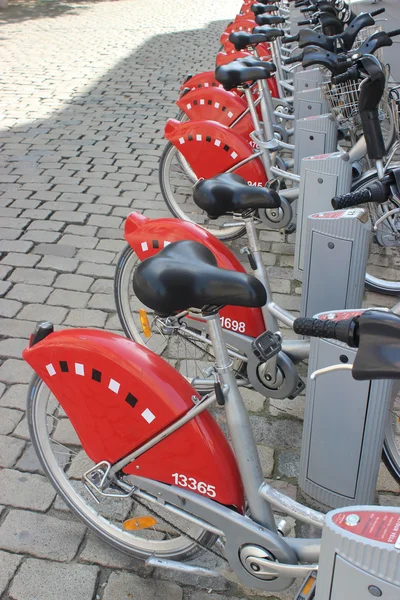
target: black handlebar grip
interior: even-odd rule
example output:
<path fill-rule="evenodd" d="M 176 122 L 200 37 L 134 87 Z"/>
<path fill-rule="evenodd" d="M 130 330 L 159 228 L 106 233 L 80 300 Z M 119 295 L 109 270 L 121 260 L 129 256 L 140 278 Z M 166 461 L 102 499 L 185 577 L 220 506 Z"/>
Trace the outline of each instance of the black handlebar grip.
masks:
<path fill-rule="evenodd" d="M 318 8 L 316 5 L 307 5 L 309 6 L 305 6 L 300 9 L 300 12 L 304 14 L 304 13 L 309 12 L 314 12 L 319 9 Z"/>
<path fill-rule="evenodd" d="M 377 181 L 362 190 L 360 190 L 339 196 L 334 197 L 331 201 L 332 207 L 336 210 L 344 209 L 370 202 L 381 204 L 387 201 L 387 200 L 390 195 L 390 187 L 379 181 Z"/>
<path fill-rule="evenodd" d="M 297 35 L 289 36 L 283 36 L 281 42 L 284 44 L 295 42 L 298 42 L 299 40 L 299 34 L 295 34 Z"/>
<path fill-rule="evenodd" d="M 344 343 L 352 347 L 358 347 L 358 317 L 344 320 L 324 320 L 312 318 L 298 318 L 294 321 L 293 328 L 294 332 L 300 335 L 311 337 L 315 337 L 329 339 L 335 339 Z"/>
<path fill-rule="evenodd" d="M 359 79 L 360 75 L 358 69 L 355 67 L 350 67 L 348 70 L 343 73 L 339 75 L 333 76 L 330 81 L 334 84 L 338 84 L 345 83 L 349 81 L 355 80 Z M 339 62 L 343 62 L 342 60 Z"/>
<path fill-rule="evenodd" d="M 373 17 L 377 16 L 385 12 L 387 10 L 384 8 L 380 8 L 370 13 L 370 16 Z"/>
<path fill-rule="evenodd" d="M 300 21 L 298 23 L 299 26 L 309 25 L 313 24 L 313 21 L 310 19 L 306 20 Z"/>
<path fill-rule="evenodd" d="M 305 54 L 301 53 L 294 56 L 292 56 L 286 59 L 284 59 L 284 65 L 288 65 L 297 63 L 302 61 L 304 55 Z"/>
<path fill-rule="evenodd" d="M 396 35 L 400 35 L 400 29 L 398 29 L 387 33 L 388 37 L 392 38 L 393 37 L 398 36 Z"/>
<path fill-rule="evenodd" d="M 331 204 L 334 210 L 341 210 L 369 202 L 371 199 L 371 193 L 369 188 L 365 188 L 365 189 L 334 197 L 331 201 Z"/>

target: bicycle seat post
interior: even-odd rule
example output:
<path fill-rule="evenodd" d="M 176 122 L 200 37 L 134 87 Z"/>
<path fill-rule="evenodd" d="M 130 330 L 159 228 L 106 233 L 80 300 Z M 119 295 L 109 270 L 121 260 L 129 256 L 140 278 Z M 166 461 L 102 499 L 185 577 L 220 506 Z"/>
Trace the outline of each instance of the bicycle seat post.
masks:
<path fill-rule="evenodd" d="M 265 502 L 259 493 L 260 488 L 264 481 L 262 469 L 249 417 L 238 387 L 232 366 L 232 362 L 228 354 L 218 311 L 218 307 L 204 307 L 202 311 L 203 318 L 207 321 L 210 337 L 215 355 L 215 363 L 218 374 L 218 379 L 222 389 L 225 393 L 225 407 L 227 423 L 232 444 L 235 453 L 251 515 L 255 521 L 276 533 L 276 526 L 271 506 Z"/>

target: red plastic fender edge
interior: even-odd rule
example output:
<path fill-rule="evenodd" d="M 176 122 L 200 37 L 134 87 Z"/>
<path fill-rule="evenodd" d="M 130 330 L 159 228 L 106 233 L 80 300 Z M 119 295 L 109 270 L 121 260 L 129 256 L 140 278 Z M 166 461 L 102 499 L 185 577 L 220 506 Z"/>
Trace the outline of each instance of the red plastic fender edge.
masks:
<path fill-rule="evenodd" d="M 68 416 L 88 456 L 96 463 L 105 460 L 112 464 L 139 447 L 188 412 L 193 406 L 193 397 L 199 397 L 194 388 L 172 367 L 157 355 L 137 343 L 112 333 L 92 330 L 77 329 L 52 333 L 32 347 L 24 350 L 23 357 L 50 389 Z M 185 487 L 227 505 L 234 506 L 242 513 L 244 509 L 244 495 L 236 460 L 229 444 L 221 430 L 208 411 L 204 411 L 123 469 L 127 474 L 131 473 L 169 484 Z"/>
<path fill-rule="evenodd" d="M 215 255 L 219 267 L 240 272 L 245 272 L 244 268 L 229 249 L 218 239 L 199 225 L 171 218 L 159 219 L 152 220 L 139 213 L 133 212 L 126 219 L 124 237 L 128 243 L 133 249 L 141 261 L 156 254 L 169 243 L 181 240 L 190 240 L 199 242 L 206 246 Z M 233 330 L 251 337 L 258 337 L 265 329 L 262 313 L 259 308 L 251 308 L 231 306 L 226 306 L 220 312 L 222 326 L 226 329 Z"/>

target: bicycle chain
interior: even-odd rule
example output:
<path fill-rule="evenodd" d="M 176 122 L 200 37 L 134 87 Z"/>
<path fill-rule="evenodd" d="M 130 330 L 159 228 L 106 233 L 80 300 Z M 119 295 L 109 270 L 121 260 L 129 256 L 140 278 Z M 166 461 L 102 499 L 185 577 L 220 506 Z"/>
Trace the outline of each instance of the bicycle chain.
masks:
<path fill-rule="evenodd" d="M 177 525 L 170 522 L 166 518 L 159 515 L 156 511 L 145 504 L 141 501 L 133 494 L 135 501 L 143 508 L 150 511 L 151 513 L 171 527 L 176 530 L 182 535 L 187 538 L 194 543 L 204 550 L 210 552 L 215 556 L 229 564 L 229 561 L 223 556 L 211 548 L 203 544 L 179 528 Z"/>

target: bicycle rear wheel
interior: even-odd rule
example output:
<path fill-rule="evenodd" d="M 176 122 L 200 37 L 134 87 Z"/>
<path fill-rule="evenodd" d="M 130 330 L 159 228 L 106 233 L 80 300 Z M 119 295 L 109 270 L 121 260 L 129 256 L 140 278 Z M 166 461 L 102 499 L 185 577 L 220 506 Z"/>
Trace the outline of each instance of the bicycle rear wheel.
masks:
<path fill-rule="evenodd" d="M 95 502 L 82 483 L 82 475 L 94 465 L 81 446 L 80 441 L 64 411 L 43 381 L 36 374 L 32 379 L 28 392 L 27 415 L 32 442 L 46 475 L 58 493 L 71 510 L 97 535 L 110 545 L 117 549 L 137 558 L 145 559 L 151 555 L 176 560 L 188 560 L 201 549 L 194 540 L 208 547 L 215 542 L 216 536 L 181 517 L 177 517 L 158 507 L 154 510 L 161 518 L 150 528 L 134 531 L 125 530 L 124 523 L 134 517 L 152 515 L 150 502 L 148 511 L 132 496 L 128 498 L 101 498 L 99 505 Z M 176 524 L 181 532 L 186 532 L 192 539 L 183 535 L 161 520 L 164 515 L 171 522 Z"/>

